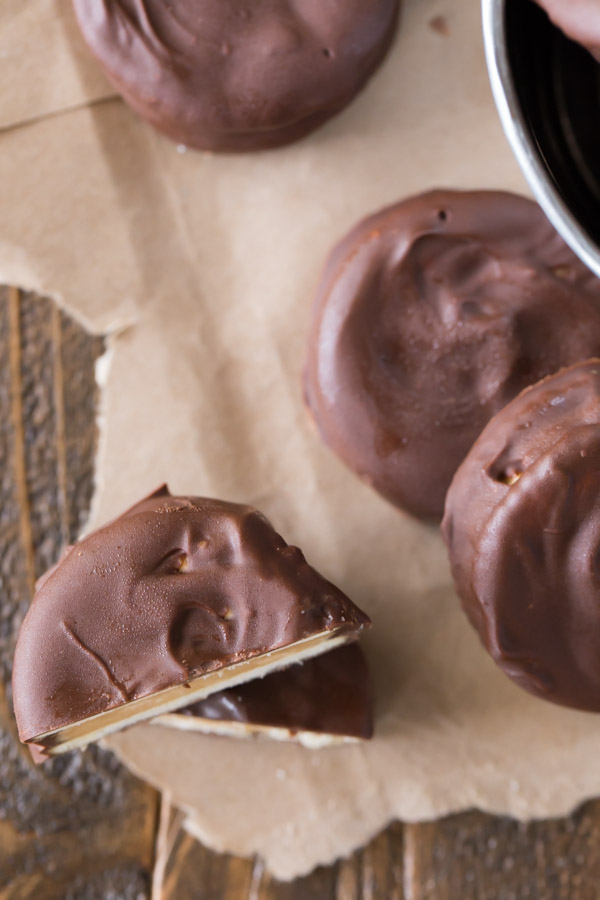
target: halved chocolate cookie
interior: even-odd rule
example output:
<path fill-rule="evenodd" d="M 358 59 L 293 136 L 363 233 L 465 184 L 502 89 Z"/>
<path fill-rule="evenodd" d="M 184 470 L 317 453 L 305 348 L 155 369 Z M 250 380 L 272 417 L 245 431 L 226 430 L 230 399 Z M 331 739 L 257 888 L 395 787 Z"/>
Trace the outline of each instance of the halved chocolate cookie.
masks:
<path fill-rule="evenodd" d="M 56 567 L 42 580 L 19 633 L 13 671 L 14 704 L 20 738 L 50 755 L 83 745 L 129 725 L 185 706 L 210 694 L 318 654 L 356 637 L 370 621 L 347 597 L 309 566 L 299 548 L 288 546 L 259 512 L 247 506 L 194 497 L 171 497 L 165 487 L 69 549 Z"/>
<path fill-rule="evenodd" d="M 187 707 L 156 718 L 153 723 L 191 731 L 244 738 L 262 736 L 277 740 L 293 740 L 312 748 L 324 747 L 371 738 L 373 731 L 372 697 L 367 662 L 357 643 L 352 643 L 240 686 L 216 693 Z"/>
<path fill-rule="evenodd" d="M 584 710 L 600 711 L 600 358 L 570 367 L 524 391 L 491 420 L 455 475 L 447 497 L 443 531 L 448 546 L 456 588 L 466 612 L 487 650 L 505 673 L 524 689 L 545 699 Z"/>
<path fill-rule="evenodd" d="M 473 192 L 438 190 L 407 199 L 362 221 L 334 248 L 323 273 L 315 305 L 304 378 L 306 401 L 324 440 L 350 468 L 391 502 L 419 517 L 437 519 L 442 517 L 445 495 L 454 472 L 489 419 L 523 388 L 571 363 L 600 354 L 600 281 L 591 274 L 556 233 L 536 203 L 509 193 L 490 191 Z"/>

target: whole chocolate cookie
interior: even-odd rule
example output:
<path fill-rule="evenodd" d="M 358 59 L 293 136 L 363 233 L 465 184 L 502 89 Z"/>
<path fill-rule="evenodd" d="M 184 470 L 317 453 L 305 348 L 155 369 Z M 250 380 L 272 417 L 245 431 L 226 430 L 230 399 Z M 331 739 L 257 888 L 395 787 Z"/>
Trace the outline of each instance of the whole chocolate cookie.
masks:
<path fill-rule="evenodd" d="M 600 54 L 600 3 L 596 0 L 537 0 L 538 4 L 547 12 L 550 18 L 564 33 L 568 37 L 584 46 L 598 58 Z"/>
<path fill-rule="evenodd" d="M 74 0 L 75 11 L 85 40 L 126 102 L 141 116 L 176 142 L 195 148 L 220 151 L 248 151 L 278 146 L 300 139 L 345 107 L 365 84 L 388 50 L 397 21 L 398 0 L 254 0 Z"/>
<path fill-rule="evenodd" d="M 508 676 L 531 693 L 562 705 L 600 712 L 600 359 L 574 365 L 524 391 L 489 423 L 455 475 L 447 497 L 443 531 L 448 546 L 456 588 L 468 616 L 489 653 Z"/>
<path fill-rule="evenodd" d="M 314 309 L 304 381 L 306 402 L 323 438 L 350 468 L 394 504 L 421 518 L 439 519 L 443 512 L 445 494 L 454 472 L 489 419 L 525 387 L 571 363 L 600 354 L 600 282 L 583 265 L 553 229 L 538 206 L 527 199 L 505 192 L 466 192 L 437 190 L 403 201 L 364 220 L 333 250 L 322 276 Z"/>
<path fill-rule="evenodd" d="M 172 497 L 164 487 L 120 517 L 67 550 L 60 562 L 42 579 L 19 632 L 13 670 L 14 707 L 21 740 L 34 742 L 50 753 L 61 752 L 133 723 L 186 705 L 224 688 L 327 650 L 356 636 L 368 623 L 368 618 L 340 591 L 309 566 L 299 548 L 288 546 L 261 514 L 253 508 L 206 498 Z"/>

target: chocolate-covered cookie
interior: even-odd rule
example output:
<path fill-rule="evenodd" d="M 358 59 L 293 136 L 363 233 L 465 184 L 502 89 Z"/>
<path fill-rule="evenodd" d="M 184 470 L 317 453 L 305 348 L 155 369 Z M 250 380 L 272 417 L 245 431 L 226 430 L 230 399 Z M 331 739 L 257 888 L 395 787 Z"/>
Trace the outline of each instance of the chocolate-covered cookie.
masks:
<path fill-rule="evenodd" d="M 304 379 L 306 401 L 323 438 L 350 468 L 394 504 L 422 518 L 440 519 L 445 495 L 454 472 L 489 419 L 526 386 L 570 363 L 600 354 L 600 282 L 583 265 L 554 230 L 535 203 L 510 193 L 488 191 L 468 192 L 437 190 L 403 201 L 362 221 L 336 247 L 325 266 L 315 304 Z"/>
<path fill-rule="evenodd" d="M 190 706 L 155 719 L 154 723 L 187 730 L 238 737 L 266 736 L 277 740 L 295 740 L 312 748 L 371 738 L 373 731 L 372 699 L 368 667 L 358 643 L 352 643 L 240 686 L 216 693 Z"/>
<path fill-rule="evenodd" d="M 250 507 L 195 497 L 172 497 L 164 487 L 119 518 L 72 547 L 41 582 L 18 635 L 13 674 L 14 705 L 21 741 L 35 743 L 47 753 L 60 753 L 128 725 L 186 705 L 210 694 L 327 650 L 356 636 L 368 623 L 368 618 L 341 592 L 309 566 L 299 548 L 288 546 L 261 514 Z"/>
<path fill-rule="evenodd" d="M 538 4 L 547 12 L 550 18 L 564 33 L 568 37 L 584 46 L 597 57 L 600 57 L 600 3 L 596 0 L 537 0 Z"/>
<path fill-rule="evenodd" d="M 84 39 L 125 101 L 141 116 L 176 142 L 196 148 L 220 151 L 247 151 L 279 146 L 301 138 L 345 107 L 364 85 L 383 58 L 391 42 L 397 18 L 398 0 L 261 0 L 142 0 L 73 1 Z"/>
<path fill-rule="evenodd" d="M 600 711 L 600 359 L 574 365 L 524 391 L 490 421 L 455 475 L 447 497 L 443 531 L 449 550 L 456 587 L 468 616 L 494 660 L 511 679 L 530 692 L 553 702 L 591 711 Z"/>

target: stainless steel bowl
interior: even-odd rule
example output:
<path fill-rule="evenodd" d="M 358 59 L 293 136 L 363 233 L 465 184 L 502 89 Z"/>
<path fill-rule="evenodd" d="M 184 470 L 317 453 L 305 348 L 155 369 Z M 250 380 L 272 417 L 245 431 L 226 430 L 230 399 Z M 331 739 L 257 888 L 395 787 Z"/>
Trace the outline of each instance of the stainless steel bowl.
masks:
<path fill-rule="evenodd" d="M 492 89 L 504 130 L 531 190 L 553 225 L 584 263 L 600 278 L 600 64 L 584 49 L 566 38 L 532 0 L 482 0 L 484 43 Z"/>

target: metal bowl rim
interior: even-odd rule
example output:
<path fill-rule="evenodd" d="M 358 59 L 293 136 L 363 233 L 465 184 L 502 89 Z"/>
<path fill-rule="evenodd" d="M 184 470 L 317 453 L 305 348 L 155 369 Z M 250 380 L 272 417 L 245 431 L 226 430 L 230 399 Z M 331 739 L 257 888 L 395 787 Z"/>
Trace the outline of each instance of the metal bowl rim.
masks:
<path fill-rule="evenodd" d="M 573 215 L 556 189 L 548 171 L 534 145 L 521 110 L 509 62 L 505 21 L 506 0 L 482 0 L 482 19 L 485 54 L 492 91 L 505 134 L 533 194 L 554 227 L 580 259 L 600 278 L 600 249 Z"/>

